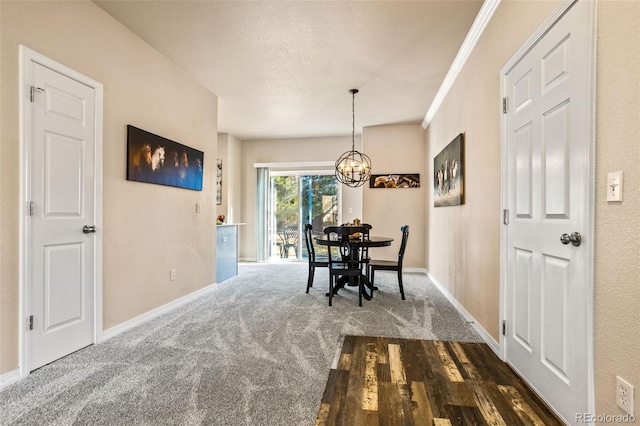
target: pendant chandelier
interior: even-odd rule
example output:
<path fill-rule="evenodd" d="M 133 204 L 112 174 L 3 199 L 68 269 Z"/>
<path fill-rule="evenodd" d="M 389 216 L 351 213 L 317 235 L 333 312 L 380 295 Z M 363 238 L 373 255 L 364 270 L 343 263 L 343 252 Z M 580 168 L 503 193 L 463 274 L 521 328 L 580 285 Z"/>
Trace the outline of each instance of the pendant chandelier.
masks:
<path fill-rule="evenodd" d="M 369 180 L 371 173 L 371 162 L 369 157 L 365 154 L 355 150 L 355 95 L 359 91 L 356 89 L 350 89 L 349 91 L 352 95 L 352 149 L 342 154 L 335 164 L 336 169 L 335 174 L 338 181 L 350 187 L 359 187 Z"/>

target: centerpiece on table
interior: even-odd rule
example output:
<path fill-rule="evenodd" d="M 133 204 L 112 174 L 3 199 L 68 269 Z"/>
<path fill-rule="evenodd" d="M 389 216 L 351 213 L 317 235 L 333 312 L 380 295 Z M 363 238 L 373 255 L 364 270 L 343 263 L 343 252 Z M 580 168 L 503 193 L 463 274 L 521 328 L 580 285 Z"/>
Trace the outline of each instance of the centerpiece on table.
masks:
<path fill-rule="evenodd" d="M 222 215 L 218 215 L 217 218 L 216 224 L 219 225 L 223 225 L 226 218 L 226 216 L 221 214 Z"/>

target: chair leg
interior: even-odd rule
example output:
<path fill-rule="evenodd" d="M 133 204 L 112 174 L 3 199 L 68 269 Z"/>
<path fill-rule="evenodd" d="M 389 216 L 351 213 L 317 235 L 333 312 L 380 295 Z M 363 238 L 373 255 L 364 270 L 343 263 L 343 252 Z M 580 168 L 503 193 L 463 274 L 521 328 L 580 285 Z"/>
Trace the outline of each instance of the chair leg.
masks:
<path fill-rule="evenodd" d="M 370 267 L 370 282 L 372 289 L 374 286 L 374 280 L 375 268 L 371 266 Z"/>
<path fill-rule="evenodd" d="M 359 305 L 361 308 L 362 304 L 362 295 L 364 283 L 362 279 L 359 279 L 358 289 L 359 297 Z"/>
<path fill-rule="evenodd" d="M 309 269 L 308 277 L 308 281 L 306 291 L 306 293 L 309 293 L 310 286 L 311 288 L 313 284 L 314 274 L 314 270 L 316 269 L 310 266 Z"/>
<path fill-rule="evenodd" d="M 402 277 L 402 271 L 400 268 L 398 271 L 398 279 L 399 287 L 401 295 L 402 300 L 405 300 Z"/>
<path fill-rule="evenodd" d="M 333 281 L 334 277 L 330 275 L 329 286 L 329 306 L 332 306 L 333 288 Z"/>

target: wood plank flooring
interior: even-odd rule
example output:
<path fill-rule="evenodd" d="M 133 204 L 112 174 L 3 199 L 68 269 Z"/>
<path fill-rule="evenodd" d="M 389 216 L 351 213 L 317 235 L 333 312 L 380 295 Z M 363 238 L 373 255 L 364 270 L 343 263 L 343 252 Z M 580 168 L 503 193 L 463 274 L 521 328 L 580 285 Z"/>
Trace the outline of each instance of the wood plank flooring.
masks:
<path fill-rule="evenodd" d="M 462 425 L 531 425 L 550 426 L 563 424 L 509 367 L 498 358 L 486 344 L 352 336 L 346 336 L 344 341 L 337 369 L 331 369 L 315 425 L 360 425 L 364 426 L 383 425 L 437 426 Z"/>

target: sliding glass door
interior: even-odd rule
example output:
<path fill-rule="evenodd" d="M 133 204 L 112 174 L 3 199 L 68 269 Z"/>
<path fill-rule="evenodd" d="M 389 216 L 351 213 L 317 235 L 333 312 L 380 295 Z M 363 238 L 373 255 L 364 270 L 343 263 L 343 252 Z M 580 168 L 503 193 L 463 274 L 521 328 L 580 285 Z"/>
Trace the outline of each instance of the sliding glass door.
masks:
<path fill-rule="evenodd" d="M 300 223 L 299 212 L 300 208 L 299 197 L 300 188 L 298 175 L 272 175 L 270 179 L 270 201 L 268 235 L 270 252 L 268 258 L 273 259 L 279 258 L 284 259 L 296 259 L 299 252 L 299 235 Z"/>
<path fill-rule="evenodd" d="M 303 260 L 308 258 L 304 241 L 303 224 L 311 223 L 315 233 L 321 234 L 324 227 L 340 223 L 340 186 L 334 175 L 327 172 L 290 172 L 271 172 L 270 183 L 270 202 L 268 226 L 269 256 L 270 260 Z"/>

